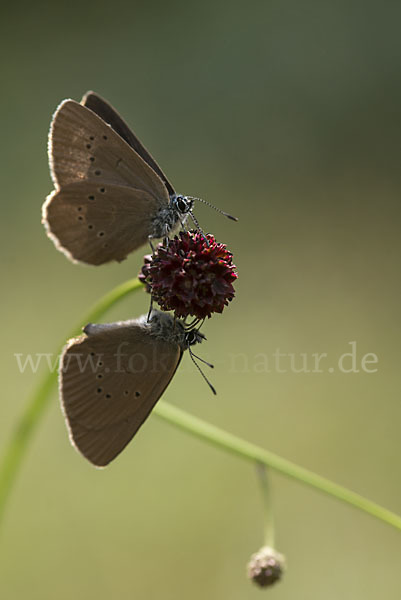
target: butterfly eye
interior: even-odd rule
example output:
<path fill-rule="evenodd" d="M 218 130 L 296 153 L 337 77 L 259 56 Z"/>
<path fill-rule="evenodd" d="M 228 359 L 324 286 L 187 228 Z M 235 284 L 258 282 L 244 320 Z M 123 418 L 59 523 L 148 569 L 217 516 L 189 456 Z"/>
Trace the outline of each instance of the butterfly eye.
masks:
<path fill-rule="evenodd" d="M 186 340 L 188 345 L 190 346 L 196 343 L 197 339 L 197 337 L 195 331 L 189 331 L 186 335 Z"/>
<path fill-rule="evenodd" d="M 180 196 L 178 196 L 176 200 L 176 206 L 179 212 L 183 214 L 187 213 L 190 208 L 189 204 L 188 203 L 184 197 Z"/>

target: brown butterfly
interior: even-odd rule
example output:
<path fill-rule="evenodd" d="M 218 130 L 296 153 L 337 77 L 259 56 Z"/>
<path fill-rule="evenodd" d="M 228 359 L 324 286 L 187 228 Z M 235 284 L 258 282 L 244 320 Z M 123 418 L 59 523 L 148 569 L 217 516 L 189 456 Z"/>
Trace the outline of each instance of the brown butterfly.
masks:
<path fill-rule="evenodd" d="M 184 350 L 188 349 L 191 357 L 198 369 L 191 346 L 204 340 L 205 336 L 197 330 L 186 330 L 183 323 L 169 314 L 154 310 L 149 320 L 146 315 L 135 320 L 99 325 L 89 324 L 84 329 L 84 335 L 69 341 L 62 354 L 59 371 L 61 404 L 73 445 L 95 466 L 105 466 L 120 453 L 140 428 L 167 387 L 178 368 Z M 200 370 L 214 394 L 214 389 Z"/>
<path fill-rule="evenodd" d="M 87 92 L 80 103 L 73 100 L 64 100 L 57 109 L 51 123 L 48 148 L 51 174 L 56 189 L 47 197 L 42 210 L 42 219 L 48 234 L 58 249 L 64 252 L 71 261 L 99 265 L 115 260 L 122 261 L 130 253 L 152 239 L 165 237 L 176 228 L 184 224 L 189 214 L 198 226 L 192 211 L 195 198 L 178 194 L 155 161 L 111 105 L 94 92 Z M 237 220 L 224 212 L 227 217 Z"/>

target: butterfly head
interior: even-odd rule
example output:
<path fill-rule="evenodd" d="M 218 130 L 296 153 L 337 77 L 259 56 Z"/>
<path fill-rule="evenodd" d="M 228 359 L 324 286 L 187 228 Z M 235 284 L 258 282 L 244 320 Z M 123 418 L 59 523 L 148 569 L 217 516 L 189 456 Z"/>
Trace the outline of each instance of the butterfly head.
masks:
<path fill-rule="evenodd" d="M 198 330 L 200 329 L 193 329 L 185 332 L 184 337 L 184 343 L 186 348 L 188 348 L 196 344 L 200 343 L 206 339 L 205 335 Z"/>
<path fill-rule="evenodd" d="M 152 310 L 149 321 L 146 315 L 141 316 L 139 321 L 144 327 L 148 328 L 150 335 L 171 343 L 178 344 L 182 351 L 188 350 L 191 359 L 213 393 L 216 394 L 216 391 L 203 372 L 196 360 L 198 360 L 212 369 L 213 365 L 193 353 L 192 348 L 195 344 L 200 343 L 206 339 L 205 335 L 199 331 L 199 328 L 186 329 L 183 321 L 179 319 L 175 319 L 168 313 L 156 310 Z"/>
<path fill-rule="evenodd" d="M 177 220 L 180 221 L 182 226 L 183 226 L 188 216 L 190 216 L 196 227 L 206 242 L 208 247 L 209 244 L 206 236 L 199 224 L 197 219 L 193 212 L 194 204 L 196 200 L 205 204 L 232 220 L 237 221 L 238 219 L 219 209 L 204 200 L 203 199 L 191 196 L 184 196 L 175 194 L 169 197 L 171 201 L 170 206 L 175 215 Z"/>
<path fill-rule="evenodd" d="M 171 199 L 171 203 L 172 207 L 176 210 L 179 216 L 182 217 L 186 216 L 192 210 L 194 203 L 193 199 L 186 196 L 174 194 Z"/>

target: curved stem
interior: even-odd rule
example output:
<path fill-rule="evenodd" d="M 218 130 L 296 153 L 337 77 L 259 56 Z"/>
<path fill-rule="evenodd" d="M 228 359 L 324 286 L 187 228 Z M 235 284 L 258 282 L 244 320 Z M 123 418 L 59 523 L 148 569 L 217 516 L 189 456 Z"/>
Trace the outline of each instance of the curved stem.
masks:
<path fill-rule="evenodd" d="M 353 492 L 279 456 L 231 434 L 164 402 L 159 402 L 154 410 L 155 414 L 179 428 L 203 440 L 252 462 L 262 464 L 353 506 L 396 528 L 401 530 L 401 517 Z M 23 459 L 31 437 L 49 403 L 53 386 L 57 380 L 57 371 L 52 371 L 45 376 L 25 409 L 0 465 L 0 521 L 3 516 L 6 501 Z M 142 287 L 141 283 L 136 279 L 126 282 L 105 295 L 92 309 L 68 337 L 72 337 L 80 332 L 82 326 L 91 321 L 96 321 L 113 305 L 130 293 Z"/>
<path fill-rule="evenodd" d="M 163 401 L 158 403 L 153 411 L 160 417 L 183 430 L 244 459 L 263 464 L 286 476 L 312 487 L 357 508 L 394 527 L 401 530 L 401 517 L 396 514 L 352 491 L 269 451 L 257 446 L 187 413 Z"/>
<path fill-rule="evenodd" d="M 42 379 L 27 406 L 15 430 L 0 464 L 0 522 L 3 516 L 6 502 L 28 446 L 30 439 L 50 401 L 52 389 L 57 380 L 58 369 L 45 374 Z M 66 340 L 80 334 L 83 326 L 90 322 L 97 322 L 108 309 L 129 294 L 143 287 L 142 283 L 135 278 L 116 287 L 101 298 L 92 308 L 77 326 L 66 336 Z M 60 354 L 62 347 L 56 353 Z"/>

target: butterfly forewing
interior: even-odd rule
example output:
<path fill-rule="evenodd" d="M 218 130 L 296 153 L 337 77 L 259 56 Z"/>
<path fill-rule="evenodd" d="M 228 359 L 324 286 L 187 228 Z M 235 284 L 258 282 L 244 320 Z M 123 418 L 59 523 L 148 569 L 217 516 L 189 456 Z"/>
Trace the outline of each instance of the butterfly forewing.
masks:
<path fill-rule="evenodd" d="M 145 420 L 169 383 L 180 361 L 182 352 L 177 344 L 154 338 L 145 328 L 133 321 L 105 326 L 91 326 L 86 329 L 89 334 L 70 341 L 63 353 L 60 369 L 60 389 L 62 406 L 69 429 L 72 442 L 81 453 L 91 462 L 97 466 L 105 466 L 119 454 L 132 438 Z"/>
<path fill-rule="evenodd" d="M 106 101 L 94 92 L 88 91 L 81 100 L 81 104 L 93 111 L 105 122 L 111 126 L 113 130 L 125 140 L 160 177 L 164 182 L 170 195 L 175 193 L 174 189 L 157 163 L 132 131 L 114 108 Z"/>
<path fill-rule="evenodd" d="M 64 100 L 58 108 L 54 116 L 50 132 L 49 151 L 53 180 L 58 187 L 86 179 L 102 183 L 114 183 L 118 185 L 126 185 L 147 191 L 155 196 L 161 205 L 168 203 L 169 199 L 166 188 L 162 181 L 137 153 L 101 119 L 97 115 L 74 100 Z"/>
<path fill-rule="evenodd" d="M 121 261 L 131 252 L 145 243 L 151 231 L 152 216 L 157 209 L 156 199 L 147 192 L 130 187 L 104 183 L 100 185 L 90 180 L 83 180 L 66 185 L 50 194 L 43 208 L 43 219 L 49 235 L 57 247 L 67 254 L 70 259 L 98 266 L 113 260 Z"/>

